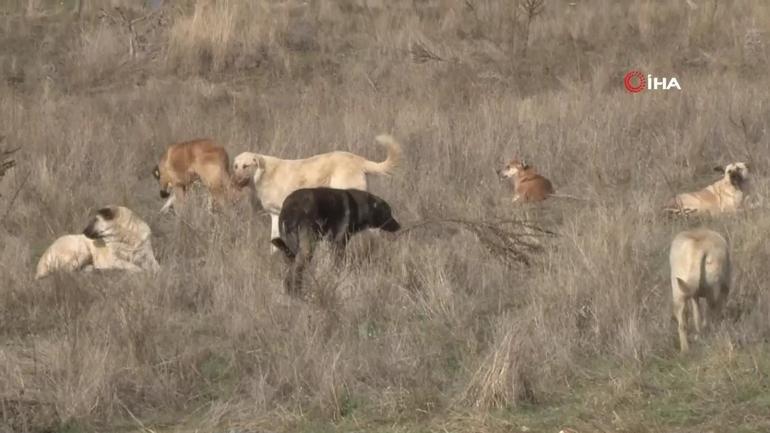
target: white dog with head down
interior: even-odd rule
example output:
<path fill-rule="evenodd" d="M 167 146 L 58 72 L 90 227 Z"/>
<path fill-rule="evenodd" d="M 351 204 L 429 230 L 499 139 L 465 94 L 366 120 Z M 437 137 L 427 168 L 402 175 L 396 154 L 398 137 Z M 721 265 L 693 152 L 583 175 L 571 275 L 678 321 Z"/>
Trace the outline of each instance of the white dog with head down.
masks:
<path fill-rule="evenodd" d="M 401 145 L 390 135 L 379 135 L 375 139 L 387 148 L 387 158 L 381 162 L 375 162 L 349 152 L 337 151 L 316 155 L 305 159 L 289 160 L 248 152 L 242 153 L 235 157 L 233 174 L 234 182 L 241 187 L 252 187 L 252 203 L 260 202 L 262 206 L 271 216 L 271 240 L 280 237 L 278 221 L 283 202 L 290 193 L 302 188 L 328 187 L 338 189 L 355 189 L 367 191 L 367 174 L 390 175 L 399 162 L 402 154 Z M 278 250 L 271 245 L 271 253 Z"/>

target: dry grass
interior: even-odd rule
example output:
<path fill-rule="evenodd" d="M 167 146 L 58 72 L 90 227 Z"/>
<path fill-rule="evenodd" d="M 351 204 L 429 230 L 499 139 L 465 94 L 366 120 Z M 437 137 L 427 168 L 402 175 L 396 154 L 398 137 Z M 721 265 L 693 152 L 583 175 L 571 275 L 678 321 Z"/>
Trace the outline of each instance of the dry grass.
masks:
<path fill-rule="evenodd" d="M 766 2 L 549 0 L 531 22 L 515 1 L 408 0 L 228 1 L 182 1 L 153 12 L 127 0 L 100 7 L 83 0 L 79 19 L 69 13 L 76 2 L 7 2 L 0 20 L 0 126 L 17 164 L 0 181 L 0 248 L 0 431 L 485 431 L 556 431 L 566 425 L 581 431 L 685 432 L 696 431 L 767 431 L 770 315 L 766 208 L 716 220 L 668 221 L 657 210 L 676 191 L 693 190 L 712 181 L 712 165 L 740 159 L 754 163 L 756 193 L 767 195 L 770 78 L 767 74 L 770 7 Z M 529 267 L 501 259 L 508 233 L 455 225 L 425 226 L 390 241 L 367 233 L 354 240 L 341 270 L 321 253 L 311 272 L 320 302 L 298 303 L 282 294 L 283 262 L 268 254 L 269 221 L 243 203 L 221 214 L 209 215 L 200 196 L 174 216 L 163 216 L 152 169 L 166 144 L 196 137 L 215 137 L 234 155 L 248 149 L 293 159 L 338 148 L 382 159 L 373 137 L 390 131 L 404 143 L 406 155 L 398 176 L 372 180 L 371 190 L 390 201 L 401 222 L 526 220 L 559 235 L 537 237 Z M 698 343 L 688 358 L 677 355 L 666 258 L 669 241 L 678 230 L 702 222 L 727 235 L 737 267 L 724 325 Z M 36 259 L 57 235 L 81 231 L 90 210 L 108 203 L 127 205 L 149 221 L 162 270 L 156 275 L 65 275 L 33 282 Z M 533 162 L 561 192 L 588 198 L 587 203 L 556 198 L 538 206 L 512 207 L 509 192 L 492 170 L 515 154 Z M 621 77 L 631 69 L 678 78 L 683 91 L 627 94 Z"/>

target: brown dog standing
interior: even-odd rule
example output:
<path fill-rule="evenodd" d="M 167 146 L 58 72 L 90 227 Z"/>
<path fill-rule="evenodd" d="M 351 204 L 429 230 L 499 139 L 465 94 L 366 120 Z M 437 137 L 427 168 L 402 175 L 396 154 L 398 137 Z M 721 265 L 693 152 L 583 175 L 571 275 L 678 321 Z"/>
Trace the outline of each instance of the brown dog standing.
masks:
<path fill-rule="evenodd" d="M 191 141 L 183 142 L 170 145 L 161 158 L 159 163 L 154 170 L 154 177 L 159 181 L 161 198 L 168 199 L 160 211 L 167 212 L 176 199 L 182 200 L 188 187 L 199 178 L 209 191 L 212 199 L 222 205 L 226 196 L 230 193 L 232 185 L 228 155 L 224 148 L 210 139 L 197 139 Z"/>
<path fill-rule="evenodd" d="M 513 159 L 504 167 L 496 172 L 503 179 L 511 179 L 514 189 L 514 193 L 513 202 L 536 202 L 544 200 L 554 193 L 554 189 L 550 181 L 542 175 L 538 174 L 534 167 L 529 165 L 523 160 Z"/>

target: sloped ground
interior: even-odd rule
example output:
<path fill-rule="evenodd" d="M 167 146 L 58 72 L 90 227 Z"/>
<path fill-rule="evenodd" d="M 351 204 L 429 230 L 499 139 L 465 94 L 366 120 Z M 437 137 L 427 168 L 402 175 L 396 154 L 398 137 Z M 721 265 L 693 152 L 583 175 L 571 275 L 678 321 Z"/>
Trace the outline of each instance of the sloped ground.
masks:
<path fill-rule="evenodd" d="M 717 2 L 550 1 L 526 30 L 527 15 L 511 1 L 180 2 L 154 10 L 132 2 L 82 2 L 79 17 L 72 15 L 76 3 L 17 2 L 0 20 L 0 131 L 9 147 L 22 146 L 0 184 L 0 416 L 6 431 L 454 431 L 613 431 L 636 432 L 766 431 L 768 427 L 768 251 L 765 240 L 770 224 L 764 205 L 735 217 L 693 221 L 666 221 L 657 210 L 676 191 L 694 190 L 714 180 L 712 166 L 740 159 L 752 162 L 756 197 L 767 193 L 770 7 L 760 0 L 728 4 Z M 476 221 L 524 218 L 555 232 L 529 267 L 506 263 L 468 231 L 453 227 L 427 227 L 391 241 L 367 234 L 355 239 L 342 269 L 337 269 L 321 254 L 312 274 L 323 303 L 301 304 L 282 295 L 283 262 L 268 255 L 268 221 L 243 203 L 215 216 L 202 210 L 202 194 L 175 217 L 158 215 L 161 203 L 151 171 L 166 144 L 201 136 L 216 137 L 232 156 L 247 149 L 293 159 L 335 149 L 350 150 L 373 159 L 384 157 L 372 138 L 389 131 L 405 144 L 404 165 L 392 179 L 372 179 L 371 189 L 391 202 L 400 221 L 410 224 L 437 217 Z M 737 270 L 724 324 L 696 343 L 693 355 L 679 356 L 671 314 L 666 249 L 677 230 L 704 223 L 728 236 Z M 37 283 L 32 278 L 37 258 L 57 235 L 82 231 L 89 211 L 108 203 L 126 204 L 149 221 L 162 270 L 158 275 L 63 275 Z M 509 188 L 492 171 L 515 154 L 526 158 L 552 179 L 558 190 L 586 200 L 553 199 L 540 206 L 512 207 Z M 632 69 L 680 80 L 682 91 L 627 93 L 622 87 L 623 74 Z"/>

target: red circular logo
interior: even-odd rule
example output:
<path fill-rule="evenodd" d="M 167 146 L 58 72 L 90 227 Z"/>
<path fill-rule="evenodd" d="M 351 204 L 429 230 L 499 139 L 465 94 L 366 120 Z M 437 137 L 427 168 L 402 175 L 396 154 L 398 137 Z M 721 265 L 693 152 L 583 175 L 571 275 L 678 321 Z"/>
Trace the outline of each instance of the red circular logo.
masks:
<path fill-rule="evenodd" d="M 624 77 L 624 85 L 627 91 L 631 93 L 638 93 L 646 89 L 646 82 L 645 78 L 641 72 L 633 70 L 627 73 Z"/>

